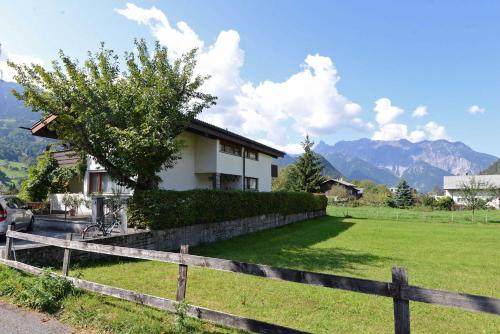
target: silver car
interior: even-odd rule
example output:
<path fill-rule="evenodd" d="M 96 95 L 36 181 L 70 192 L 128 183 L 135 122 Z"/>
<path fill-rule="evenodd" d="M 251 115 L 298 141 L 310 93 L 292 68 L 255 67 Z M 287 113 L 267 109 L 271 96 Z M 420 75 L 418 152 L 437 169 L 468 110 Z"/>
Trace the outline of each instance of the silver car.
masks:
<path fill-rule="evenodd" d="M 24 201 L 14 196 L 6 196 L 0 195 L 0 235 L 5 235 L 9 224 L 15 223 L 15 230 L 21 230 L 32 231 L 34 224 L 34 218 L 33 214 Z"/>

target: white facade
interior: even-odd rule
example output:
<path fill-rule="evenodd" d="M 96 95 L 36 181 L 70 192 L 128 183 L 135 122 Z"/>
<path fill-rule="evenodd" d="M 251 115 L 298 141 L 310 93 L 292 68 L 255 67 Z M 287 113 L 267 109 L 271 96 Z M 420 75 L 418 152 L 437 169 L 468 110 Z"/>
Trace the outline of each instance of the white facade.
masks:
<path fill-rule="evenodd" d="M 184 145 L 181 153 L 181 157 L 172 168 L 165 169 L 159 173 L 161 180 L 159 187 L 162 189 L 175 190 L 204 189 L 233 189 L 244 190 L 244 178 L 252 178 L 257 180 L 257 191 L 271 192 L 272 181 L 271 168 L 273 157 L 259 151 L 257 155 L 257 160 L 245 158 L 244 147 L 240 155 L 229 154 L 221 151 L 221 141 L 216 138 L 210 138 L 186 131 L 179 136 Z M 93 158 L 89 157 L 83 184 L 83 192 L 86 197 L 95 191 L 106 194 L 115 193 L 130 194 L 129 190 L 119 186 L 106 177 L 106 171 Z M 100 176 L 100 187 L 92 186 L 93 182 L 99 181 Z"/>
<path fill-rule="evenodd" d="M 226 189 L 234 189 L 243 190 L 244 181 L 244 177 L 257 179 L 258 186 L 257 191 L 271 191 L 272 180 L 271 173 L 272 157 L 261 152 L 258 152 L 258 160 L 244 158 L 244 151 L 242 151 L 242 156 L 221 152 L 221 142 L 219 139 L 209 138 L 185 131 L 180 137 L 184 142 L 184 147 L 181 154 L 182 159 L 178 160 L 174 167 L 163 171 L 159 174 L 162 180 L 160 184 L 160 188 L 165 189 L 177 190 L 200 189 L 213 189 L 215 183 L 219 184 L 215 188 Z M 214 181 L 214 177 L 219 178 L 218 182 Z"/>
<path fill-rule="evenodd" d="M 177 160 L 174 167 L 162 170 L 159 174 L 161 181 L 159 185 L 161 189 L 178 190 L 201 189 L 228 189 L 269 192 L 272 188 L 272 172 L 277 173 L 277 166 L 273 166 L 273 158 L 282 157 L 285 153 L 252 140 L 196 119 L 190 122 L 183 133 L 177 138 L 182 140 L 184 146 L 181 152 L 181 159 Z M 131 190 L 120 186 L 113 182 L 105 169 L 97 163 L 93 157 L 88 157 L 86 171 L 83 180 L 74 180 L 70 188 L 70 192 L 80 194 L 88 199 L 92 194 L 118 195 L 125 196 L 131 195 Z M 57 116 L 51 116 L 46 119 L 35 123 L 31 129 L 32 135 L 49 138 L 57 138 L 57 134 L 47 128 L 49 123 L 56 121 Z M 51 204 L 54 210 L 63 210 L 62 194 L 52 194 L 51 199 Z M 71 149 L 60 153 L 60 160 L 68 164 L 74 163 L 74 158 L 71 154 Z M 83 207 L 78 211 L 86 211 Z"/>
<path fill-rule="evenodd" d="M 474 178 L 475 182 L 480 185 L 487 185 L 496 189 L 500 189 L 500 175 L 477 175 L 473 176 L 467 175 L 460 176 L 444 176 L 444 184 L 445 196 L 451 197 L 457 205 L 466 205 L 466 202 L 464 198 L 463 194 L 460 190 L 464 184 L 466 185 L 470 184 L 471 180 Z M 500 200 L 498 196 L 492 199 L 492 193 L 486 191 L 478 197 L 483 198 L 481 199 L 488 201 L 488 205 L 497 209 L 500 209 Z"/>

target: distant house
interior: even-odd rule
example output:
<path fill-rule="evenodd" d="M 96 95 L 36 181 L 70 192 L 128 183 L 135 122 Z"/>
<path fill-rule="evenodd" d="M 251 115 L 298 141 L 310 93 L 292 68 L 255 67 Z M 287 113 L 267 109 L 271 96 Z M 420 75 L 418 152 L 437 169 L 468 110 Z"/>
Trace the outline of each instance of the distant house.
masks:
<path fill-rule="evenodd" d="M 195 119 L 187 126 L 186 130 L 178 136 L 185 144 L 181 152 L 181 159 L 171 168 L 162 170 L 158 175 L 161 179 L 160 188 L 172 190 L 207 189 L 237 189 L 247 191 L 260 191 L 267 192 L 271 191 L 272 178 L 277 176 L 277 166 L 273 163 L 273 159 L 285 156 L 283 152 L 250 139 L 205 122 Z M 70 192 L 79 194 L 87 198 L 93 194 L 110 194 L 118 192 L 122 194 L 131 194 L 130 190 L 119 187 L 110 177 L 106 170 L 92 157 L 88 155 L 86 163 L 86 171 L 82 180 L 74 180 L 70 186 Z M 57 120 L 54 115 L 44 120 L 36 123 L 31 128 L 32 135 L 37 136 L 57 139 L 57 134 L 47 126 Z M 76 164 L 77 160 L 72 149 L 53 153 L 60 165 L 71 166 Z M 62 194 L 52 194 L 50 197 L 52 209 L 57 210 L 63 209 L 61 202 Z"/>
<path fill-rule="evenodd" d="M 488 185 L 497 189 L 500 189 L 500 175 L 464 175 L 460 176 L 444 176 L 444 184 L 445 196 L 451 197 L 457 205 L 466 205 L 461 189 L 464 184 L 469 184 L 474 177 L 477 183 L 488 184 Z M 500 208 L 500 200 L 498 196 L 492 200 L 487 204 L 498 209 Z M 485 200 L 490 200 L 492 195 L 485 192 L 481 197 Z"/>
<path fill-rule="evenodd" d="M 335 186 L 339 186 L 343 188 L 347 191 L 348 195 L 353 197 L 355 198 L 359 198 L 362 196 L 363 190 L 355 185 L 346 181 L 342 178 L 334 179 L 329 178 L 321 184 L 320 189 L 326 196 L 333 196 L 332 192 L 331 192 L 333 187 Z"/>
<path fill-rule="evenodd" d="M 397 193 L 397 189 L 399 188 L 396 187 L 390 187 L 388 188 L 389 190 L 392 194 L 396 194 Z"/>

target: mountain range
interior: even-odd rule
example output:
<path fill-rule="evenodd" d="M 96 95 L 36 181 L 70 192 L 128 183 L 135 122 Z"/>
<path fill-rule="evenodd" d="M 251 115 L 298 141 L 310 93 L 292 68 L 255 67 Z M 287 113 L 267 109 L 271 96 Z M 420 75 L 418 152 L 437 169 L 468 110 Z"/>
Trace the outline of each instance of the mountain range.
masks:
<path fill-rule="evenodd" d="M 477 152 L 461 142 L 452 142 L 444 140 L 428 141 L 413 143 L 407 140 L 389 141 L 377 141 L 364 138 L 352 141 L 340 141 L 333 146 L 321 141 L 313 148 L 316 152 L 345 177 L 351 180 L 369 180 L 389 186 L 395 186 L 402 177 L 413 187 L 422 192 L 430 192 L 434 187 L 442 188 L 444 176 L 452 175 L 477 174 L 486 169 L 499 158 L 488 154 Z M 281 162 L 277 161 L 279 165 L 284 166 L 291 156 Z"/>
<path fill-rule="evenodd" d="M 43 151 L 48 142 L 47 140 L 33 137 L 30 132 L 19 127 L 29 127 L 40 118 L 40 114 L 33 112 L 24 106 L 22 102 L 18 101 L 11 93 L 12 89 L 21 90 L 21 87 L 15 83 L 0 80 L 0 160 L 33 162 L 36 156 Z"/>

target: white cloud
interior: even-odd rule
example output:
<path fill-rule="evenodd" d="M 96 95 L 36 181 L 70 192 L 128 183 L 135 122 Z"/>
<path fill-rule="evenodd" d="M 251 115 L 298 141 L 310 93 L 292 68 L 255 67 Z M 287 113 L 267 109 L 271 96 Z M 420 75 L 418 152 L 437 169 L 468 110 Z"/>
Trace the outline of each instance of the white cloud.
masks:
<path fill-rule="evenodd" d="M 31 63 L 43 65 L 43 61 L 39 58 L 27 55 L 24 55 L 8 52 L 4 49 L 2 49 L 2 55 L 0 55 L 0 71 L 3 77 L 3 80 L 13 82 L 14 80 L 15 71 L 7 65 L 7 60 L 11 61 L 18 64 L 33 64 Z"/>
<path fill-rule="evenodd" d="M 394 122 L 398 116 L 404 113 L 404 111 L 401 107 L 394 106 L 389 98 L 380 98 L 375 103 L 374 111 L 376 114 L 376 120 L 380 127 L 373 133 L 372 140 L 389 141 L 404 139 L 414 142 L 419 142 L 427 139 L 428 140 L 449 139 L 449 138 L 444 127 L 434 122 L 429 122 L 423 127 L 417 126 L 416 130 L 410 131 L 408 125 Z M 426 106 L 421 105 L 413 111 L 412 116 L 419 118 L 427 115 L 428 114 Z"/>
<path fill-rule="evenodd" d="M 427 107 L 425 106 L 419 106 L 413 111 L 412 116 L 416 118 L 420 118 L 425 116 L 428 115 Z"/>
<path fill-rule="evenodd" d="M 480 114 L 485 112 L 485 108 L 483 108 L 477 105 L 471 105 L 468 110 L 469 113 L 474 114 Z"/>
<path fill-rule="evenodd" d="M 194 48 L 198 48 L 198 60 L 197 73 L 208 74 L 212 76 L 205 84 L 202 90 L 218 96 L 217 106 L 206 111 L 199 117 L 206 121 L 255 138 L 261 138 L 274 146 L 297 151 L 298 147 L 288 144 L 297 141 L 297 137 L 305 134 L 318 135 L 330 133 L 341 127 L 349 127 L 362 130 L 371 130 L 374 125 L 364 122 L 360 115 L 362 110 L 360 105 L 351 101 L 338 92 L 336 84 L 340 79 L 331 58 L 318 55 L 307 55 L 301 69 L 283 82 L 265 80 L 257 84 L 250 82 L 244 82 L 240 75 L 240 70 L 244 63 L 244 52 L 240 47 L 240 37 L 238 32 L 233 30 L 221 31 L 213 44 L 207 46 L 184 21 L 172 26 L 163 12 L 155 7 L 148 9 L 141 8 L 133 4 L 127 3 L 125 8 L 115 10 L 128 19 L 149 27 L 154 37 L 163 45 L 167 46 L 174 58 Z"/>
<path fill-rule="evenodd" d="M 177 29 L 172 27 L 164 13 L 160 10 L 153 6 L 149 9 L 142 8 L 128 2 L 125 9 L 116 9 L 117 12 L 129 19 L 148 26 L 157 40 L 167 45 L 174 58 L 178 57 L 194 48 L 201 48 L 205 45 L 199 38 L 197 34 L 189 27 L 187 23 L 181 21 L 176 24 Z"/>
<path fill-rule="evenodd" d="M 390 141 L 404 139 L 408 139 L 408 129 L 407 125 L 403 124 L 394 123 L 390 123 L 381 126 L 379 130 L 375 132 L 372 138 L 373 140 Z"/>
<path fill-rule="evenodd" d="M 279 141 L 281 134 L 275 132 L 282 122 L 288 122 L 293 129 L 301 135 L 308 133 L 315 135 L 327 134 L 342 126 L 365 129 L 369 127 L 359 116 L 361 112 L 361 106 L 350 101 L 337 91 L 336 84 L 339 79 L 337 72 L 330 58 L 317 55 L 308 55 L 303 66 L 303 70 L 291 76 L 283 82 L 264 81 L 257 85 L 249 83 L 242 86 L 241 93 L 237 97 L 237 108 L 243 117 L 242 130 L 246 133 L 252 133 L 263 129 L 273 141 Z"/>
<path fill-rule="evenodd" d="M 391 100 L 387 98 L 380 98 L 375 102 L 375 106 L 374 111 L 376 114 L 376 120 L 378 124 L 383 125 L 390 123 L 405 111 L 403 109 L 396 106 L 393 106 Z"/>
<path fill-rule="evenodd" d="M 415 130 L 411 132 L 407 137 L 408 140 L 415 143 L 418 142 L 425 140 L 426 138 L 427 137 L 425 132 L 420 130 Z"/>
<path fill-rule="evenodd" d="M 258 139 L 257 141 L 265 145 L 271 146 L 277 149 L 285 152 L 291 154 L 300 154 L 304 152 L 303 148 L 301 144 L 294 144 L 278 145 L 266 139 Z"/>
<path fill-rule="evenodd" d="M 427 138 L 430 140 L 449 139 L 449 138 L 445 129 L 444 126 L 439 125 L 435 122 L 431 121 L 426 124 L 424 128 L 427 134 Z"/>
<path fill-rule="evenodd" d="M 444 139 L 448 140 L 449 138 L 444 127 L 434 122 L 428 122 L 423 128 L 417 127 L 416 130 L 409 132 L 407 124 L 395 123 L 391 123 L 383 125 L 376 131 L 372 137 L 373 140 L 388 141 L 392 141 L 404 139 L 414 142 L 419 142 L 425 140 L 435 140 Z"/>

